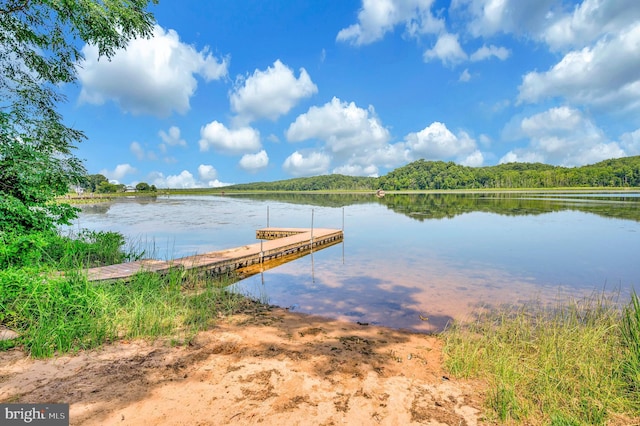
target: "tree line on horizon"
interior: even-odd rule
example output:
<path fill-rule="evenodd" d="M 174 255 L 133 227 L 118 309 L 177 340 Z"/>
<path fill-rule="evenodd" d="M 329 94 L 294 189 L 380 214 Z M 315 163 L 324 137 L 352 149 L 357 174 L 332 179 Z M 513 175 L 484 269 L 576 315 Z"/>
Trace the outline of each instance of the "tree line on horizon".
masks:
<path fill-rule="evenodd" d="M 271 191 L 366 190 L 442 190 L 465 189 L 496 189 L 582 187 L 620 188 L 627 187 L 640 187 L 640 156 L 634 156 L 607 160 L 595 164 L 578 167 L 555 166 L 539 163 L 510 163 L 493 166 L 477 167 L 464 166 L 451 162 L 418 160 L 396 169 L 383 176 L 377 177 L 363 177 L 335 174 L 298 178 L 268 182 L 258 182 L 226 186 L 224 190 Z"/>

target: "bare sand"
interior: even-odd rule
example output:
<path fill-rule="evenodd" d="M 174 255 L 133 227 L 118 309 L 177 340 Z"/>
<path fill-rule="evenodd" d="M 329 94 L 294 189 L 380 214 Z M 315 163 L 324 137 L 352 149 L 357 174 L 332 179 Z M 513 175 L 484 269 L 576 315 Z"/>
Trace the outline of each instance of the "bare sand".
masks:
<path fill-rule="evenodd" d="M 342 425 L 467 425 L 486 424 L 482 419 L 482 399 L 485 386 L 480 382 L 463 381 L 448 377 L 442 367 L 442 343 L 437 337 L 381 327 L 338 321 L 291 312 L 278 308 L 255 306 L 249 311 L 220 320 L 214 328 L 198 334 L 187 346 L 172 346 L 166 341 L 120 341 L 97 349 L 45 360 L 34 360 L 18 349 L 0 353 L 0 402 L 51 403 L 69 403 L 71 425 Z"/>

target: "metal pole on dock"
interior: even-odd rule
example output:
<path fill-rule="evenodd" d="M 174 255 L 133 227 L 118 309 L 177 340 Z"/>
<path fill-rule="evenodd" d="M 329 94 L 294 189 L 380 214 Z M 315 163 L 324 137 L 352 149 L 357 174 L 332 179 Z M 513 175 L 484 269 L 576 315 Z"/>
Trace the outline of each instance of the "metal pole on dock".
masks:
<path fill-rule="evenodd" d="M 313 247 L 313 236 L 314 218 L 314 209 L 312 209 L 311 216 L 311 250 Z"/>
<path fill-rule="evenodd" d="M 345 218 L 344 207 L 342 209 L 342 231 L 344 231 L 344 222 Z"/>

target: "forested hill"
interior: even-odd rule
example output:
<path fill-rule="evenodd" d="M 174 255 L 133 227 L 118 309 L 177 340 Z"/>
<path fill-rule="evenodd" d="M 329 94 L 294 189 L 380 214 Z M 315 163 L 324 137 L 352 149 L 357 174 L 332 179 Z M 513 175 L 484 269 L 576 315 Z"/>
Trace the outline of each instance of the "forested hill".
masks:
<path fill-rule="evenodd" d="M 563 187 L 640 187 L 640 156 L 636 156 L 603 161 L 595 164 L 572 168 L 535 163 L 511 163 L 494 166 L 480 167 L 467 167 L 450 162 L 418 160 L 390 172 L 386 175 L 377 178 L 336 175 L 326 175 L 269 182 L 261 182 L 236 185 L 223 188 L 231 190 L 263 190 L 298 191 L 321 190 L 374 190 L 380 188 L 386 190 L 425 190 L 458 189 L 552 188 Z"/>
<path fill-rule="evenodd" d="M 224 187 L 221 189 L 262 191 L 301 191 L 324 190 L 349 190 L 353 191 L 360 190 L 371 190 L 377 187 L 377 178 L 350 176 L 336 174 L 311 177 L 298 178 L 269 182 L 261 182 L 242 184 Z"/>

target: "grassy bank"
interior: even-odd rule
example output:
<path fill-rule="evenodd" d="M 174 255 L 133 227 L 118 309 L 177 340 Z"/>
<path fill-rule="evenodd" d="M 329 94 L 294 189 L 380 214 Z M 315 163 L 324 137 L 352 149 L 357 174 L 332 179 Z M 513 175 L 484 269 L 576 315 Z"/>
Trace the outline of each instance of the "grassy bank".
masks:
<path fill-rule="evenodd" d="M 0 324 L 20 333 L 20 338 L 0 343 L 0 349 L 20 345 L 34 357 L 47 357 L 55 354 L 93 348 L 118 339 L 151 338 L 167 337 L 176 343 L 186 342 L 199 331 L 209 328 L 220 315 L 227 315 L 251 302 L 225 289 L 231 278 L 185 274 L 178 271 L 164 276 L 148 273 L 137 274 L 129 283 L 120 282 L 97 284 L 89 283 L 83 274 L 78 273 L 82 268 L 117 263 L 138 258 L 142 253 L 123 253 L 124 239 L 120 234 L 108 232 L 84 232 L 71 238 L 62 237 L 55 234 L 1 235 L 0 252 Z M 56 271 L 65 271 L 65 276 L 59 276 Z"/>
<path fill-rule="evenodd" d="M 532 305 L 492 312 L 481 316 L 474 322 L 457 325 L 444 333 L 446 366 L 457 377 L 485 379 L 489 386 L 486 403 L 491 419 L 506 423 L 569 425 L 634 424 L 640 421 L 640 305 L 637 295 L 633 294 L 631 302 L 622 309 L 612 298 L 602 295 L 579 301 L 568 302 L 552 308 Z"/>

